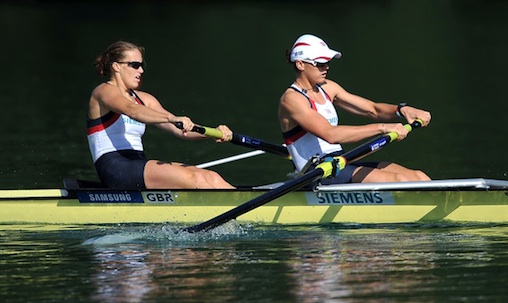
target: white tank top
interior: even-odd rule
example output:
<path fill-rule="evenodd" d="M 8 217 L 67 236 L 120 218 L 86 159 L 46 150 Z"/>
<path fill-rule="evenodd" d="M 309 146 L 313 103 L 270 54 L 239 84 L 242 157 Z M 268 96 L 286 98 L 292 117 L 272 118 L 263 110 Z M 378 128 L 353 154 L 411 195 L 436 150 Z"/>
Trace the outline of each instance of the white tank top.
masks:
<path fill-rule="evenodd" d="M 299 126 L 298 126 L 287 132 L 283 133 L 284 141 L 295 165 L 297 170 L 301 171 L 309 159 L 313 156 L 318 155 L 320 156 L 334 152 L 342 151 L 342 146 L 339 144 L 331 144 L 324 140 L 304 130 Z M 303 91 L 294 84 L 290 87 L 304 95 L 309 101 L 311 108 L 315 110 L 327 120 L 332 126 L 337 126 L 339 122 L 338 115 L 334 105 L 324 90 L 319 86 L 317 86 L 326 101 L 325 104 L 319 104 L 314 101 Z"/>
<path fill-rule="evenodd" d="M 112 111 L 97 119 L 91 120 L 87 119 L 87 135 L 89 147 L 94 163 L 103 155 L 112 151 L 129 150 L 143 151 L 142 137 L 146 128 L 145 124 L 135 120 L 124 114 L 119 114 Z M 135 98 L 136 102 L 141 105 L 145 105 L 140 99 L 132 90 L 131 93 Z"/>

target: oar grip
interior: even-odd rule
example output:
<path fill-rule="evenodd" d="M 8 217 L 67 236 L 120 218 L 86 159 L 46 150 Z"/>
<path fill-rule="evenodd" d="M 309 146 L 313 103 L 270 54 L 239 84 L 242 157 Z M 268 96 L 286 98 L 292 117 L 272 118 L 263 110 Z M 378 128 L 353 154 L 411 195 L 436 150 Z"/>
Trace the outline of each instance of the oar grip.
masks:
<path fill-rule="evenodd" d="M 410 124 L 406 124 L 405 126 L 408 131 L 412 131 L 415 128 L 423 127 L 424 123 L 421 119 L 418 118 L 409 125 Z"/>
<path fill-rule="evenodd" d="M 223 134 L 222 133 L 221 131 L 215 128 L 206 127 L 202 127 L 205 129 L 204 135 L 208 136 L 209 137 L 217 139 L 221 139 Z"/>
<path fill-rule="evenodd" d="M 410 124 L 405 124 L 404 127 L 409 132 L 411 132 L 413 129 L 418 128 L 423 126 L 423 122 L 421 119 L 417 119 Z M 398 138 L 398 134 L 395 132 L 391 132 L 387 134 L 390 138 L 390 143 Z"/>
<path fill-rule="evenodd" d="M 222 132 L 219 130 L 214 128 L 199 126 L 194 126 L 192 130 L 193 131 L 204 135 L 213 138 L 218 139 L 222 138 Z M 181 122 L 175 122 L 173 123 L 177 128 L 182 129 L 183 129 L 183 123 Z"/>

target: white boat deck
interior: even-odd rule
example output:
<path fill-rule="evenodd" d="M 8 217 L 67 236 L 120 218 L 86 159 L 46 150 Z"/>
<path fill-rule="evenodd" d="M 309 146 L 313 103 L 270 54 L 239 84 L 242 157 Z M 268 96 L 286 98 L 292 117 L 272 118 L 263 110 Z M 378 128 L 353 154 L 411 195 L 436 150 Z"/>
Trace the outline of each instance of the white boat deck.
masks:
<path fill-rule="evenodd" d="M 508 181 L 500 180 L 477 178 L 470 179 L 452 179 L 425 181 L 403 182 L 368 183 L 357 183 L 333 185 L 323 185 L 316 188 L 319 191 L 361 191 L 384 190 L 444 190 L 451 189 L 449 190 L 458 189 L 508 189 Z"/>
<path fill-rule="evenodd" d="M 396 190 L 459 190 L 457 189 L 471 190 L 508 189 L 508 180 L 501 180 L 478 178 L 471 178 L 467 179 L 452 179 L 425 181 L 403 182 L 390 182 L 368 183 L 352 183 L 348 184 L 326 185 L 317 186 L 313 191 L 373 191 Z M 281 182 L 260 186 L 254 187 L 254 189 L 274 189 L 285 183 Z"/>
<path fill-rule="evenodd" d="M 352 191 L 425 191 L 468 190 L 484 191 L 491 190 L 508 190 L 508 180 L 501 180 L 477 178 L 472 178 L 468 179 L 453 179 L 410 182 L 396 182 L 374 183 L 360 183 L 329 185 L 321 185 L 313 189 L 307 188 L 306 191 L 327 192 L 334 192 L 339 191 L 343 192 Z M 71 189 L 41 189 L 19 190 L 0 190 L 0 199 L 47 198 L 64 198 L 69 196 L 69 190 L 74 190 L 79 188 Z M 252 187 L 253 190 L 271 190 L 284 184 L 285 183 L 281 182 L 259 186 Z"/>

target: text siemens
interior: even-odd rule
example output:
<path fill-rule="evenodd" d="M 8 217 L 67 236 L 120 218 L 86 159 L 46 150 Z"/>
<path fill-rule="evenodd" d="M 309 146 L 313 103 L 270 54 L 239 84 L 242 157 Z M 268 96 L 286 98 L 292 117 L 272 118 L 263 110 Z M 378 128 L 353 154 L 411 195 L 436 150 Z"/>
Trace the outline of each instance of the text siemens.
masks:
<path fill-rule="evenodd" d="M 379 192 L 354 192 L 350 193 L 338 192 L 333 192 L 329 193 L 323 192 L 317 195 L 317 202 L 323 204 L 383 204 L 383 198 Z"/>

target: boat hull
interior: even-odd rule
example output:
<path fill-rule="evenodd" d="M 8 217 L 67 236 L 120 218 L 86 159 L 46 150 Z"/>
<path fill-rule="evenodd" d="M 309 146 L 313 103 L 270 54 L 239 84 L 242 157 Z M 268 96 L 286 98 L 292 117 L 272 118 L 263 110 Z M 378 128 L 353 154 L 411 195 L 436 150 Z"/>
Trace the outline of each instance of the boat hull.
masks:
<path fill-rule="evenodd" d="M 391 190 L 366 189 L 342 190 L 324 187 L 315 191 L 294 191 L 236 218 L 240 223 L 283 224 L 366 223 L 370 224 L 449 221 L 456 222 L 508 222 L 508 202 L 507 188 L 486 188 L 446 189 L 438 188 Z M 130 191 L 99 189 L 81 189 L 77 190 L 39 190 L 36 196 L 29 191 L 0 191 L 0 224 L 99 224 L 122 223 L 179 223 L 188 225 L 205 221 L 225 212 L 264 193 L 269 189 L 231 190 L 164 190 Z"/>

